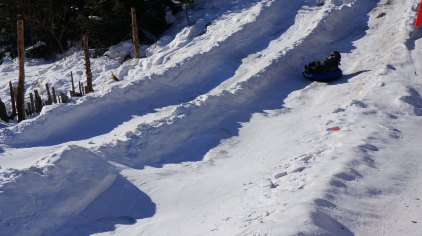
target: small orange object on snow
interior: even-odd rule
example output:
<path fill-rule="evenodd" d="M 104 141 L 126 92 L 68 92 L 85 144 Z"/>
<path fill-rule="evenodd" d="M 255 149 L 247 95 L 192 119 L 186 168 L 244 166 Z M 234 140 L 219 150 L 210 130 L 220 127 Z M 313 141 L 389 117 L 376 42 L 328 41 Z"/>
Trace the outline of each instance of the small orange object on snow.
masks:
<path fill-rule="evenodd" d="M 340 127 L 333 127 L 328 129 L 330 131 L 339 131 L 340 129 Z"/>

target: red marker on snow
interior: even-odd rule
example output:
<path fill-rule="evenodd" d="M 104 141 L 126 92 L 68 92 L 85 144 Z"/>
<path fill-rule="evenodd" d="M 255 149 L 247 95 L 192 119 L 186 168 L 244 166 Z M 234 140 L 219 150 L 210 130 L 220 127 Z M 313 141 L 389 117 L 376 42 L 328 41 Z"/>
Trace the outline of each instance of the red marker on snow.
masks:
<path fill-rule="evenodd" d="M 421 1 L 421 2 L 419 6 L 419 9 L 415 24 L 415 27 L 418 28 L 421 26 L 422 22 L 422 0 Z"/>
<path fill-rule="evenodd" d="M 327 129 L 330 131 L 334 131 L 335 132 L 340 130 L 340 127 L 334 127 Z"/>

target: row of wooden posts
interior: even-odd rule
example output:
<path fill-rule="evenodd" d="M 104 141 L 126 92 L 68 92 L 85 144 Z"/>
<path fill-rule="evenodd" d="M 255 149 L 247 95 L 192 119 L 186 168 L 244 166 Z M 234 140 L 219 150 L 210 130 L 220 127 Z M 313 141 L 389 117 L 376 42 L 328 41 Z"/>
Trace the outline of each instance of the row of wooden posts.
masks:
<path fill-rule="evenodd" d="M 26 117 L 33 117 L 36 113 L 40 113 L 43 107 L 46 106 L 59 103 L 67 103 L 69 100 L 69 96 L 62 92 L 56 93 L 56 89 L 52 86 L 50 92 L 50 87 L 47 82 L 45 85 L 45 89 L 47 96 L 47 100 L 42 99 L 38 90 L 34 90 L 34 93 L 29 93 L 29 97 L 25 97 L 31 101 L 26 103 L 25 113 Z M 12 85 L 11 80 L 9 83 L 11 102 L 11 114 L 7 113 L 5 105 L 0 98 L 0 119 L 6 122 L 8 122 L 16 117 L 17 113 L 16 92 Z M 90 92 L 89 87 L 84 85 L 80 80 L 78 84 L 79 91 L 76 90 L 72 71 L 71 74 L 71 84 L 70 97 L 81 97 Z M 112 73 L 112 79 L 119 81 L 118 80 Z"/>
<path fill-rule="evenodd" d="M 29 97 L 25 98 L 29 98 L 30 102 L 27 102 L 25 112 L 26 116 L 32 116 L 36 113 L 40 113 L 43 107 L 49 105 L 60 103 L 67 103 L 69 100 L 69 96 L 62 92 L 56 93 L 56 89 L 52 86 L 50 92 L 50 87 L 47 82 L 45 85 L 47 97 L 47 101 L 42 99 L 37 89 L 33 93 L 29 93 Z M 14 119 L 17 114 L 17 106 L 16 99 L 17 95 L 11 81 L 9 83 L 11 102 L 11 114 L 8 114 L 6 110 L 5 105 L 0 98 L 0 118 L 8 123 L 10 119 Z M 75 91 L 75 86 L 73 78 L 73 74 L 71 71 L 71 81 L 72 89 L 70 92 L 70 97 L 81 97 L 89 92 L 88 86 L 84 86 L 84 84 L 80 81 L 78 82 L 79 92 Z"/>
<path fill-rule="evenodd" d="M 31 92 L 29 95 L 30 102 L 27 103 L 27 109 L 25 109 L 24 67 L 24 25 L 23 20 L 17 20 L 17 40 L 19 68 L 19 73 L 17 89 L 15 95 L 12 86 L 12 82 L 10 82 L 10 86 L 12 109 L 12 114 L 8 116 L 4 103 L 0 100 L 0 119 L 9 122 L 9 119 L 13 119 L 17 114 L 18 118 L 18 122 L 25 120 L 27 116 L 32 116 L 35 112 L 39 113 L 44 105 L 50 105 L 57 102 L 66 103 L 69 98 L 61 92 L 57 97 L 53 86 L 52 91 L 53 95 L 51 95 L 48 84 L 46 84 L 46 88 L 48 97 L 47 101 L 43 102 L 37 90 L 34 90 L 34 96 Z M 85 68 L 86 72 L 87 84 L 84 88 L 83 83 L 79 82 L 79 93 L 75 92 L 75 87 L 73 79 L 73 74 L 71 73 L 72 90 L 70 92 L 70 96 L 74 97 L 83 96 L 83 95 L 94 91 L 92 83 L 92 74 L 90 66 L 90 59 L 88 43 L 88 36 L 84 35 L 82 38 L 82 42 L 84 50 Z M 134 58 L 140 58 L 137 20 L 135 7 L 131 8 L 133 42 L 134 46 Z M 117 80 L 117 78 L 112 74 L 112 79 Z"/>
<path fill-rule="evenodd" d="M 40 113 L 43 107 L 47 105 L 50 105 L 58 103 L 67 103 L 69 99 L 67 95 L 62 92 L 60 92 L 58 96 L 54 87 L 52 87 L 50 93 L 50 88 L 48 84 L 46 84 L 47 100 L 43 100 L 39 94 L 38 90 L 34 90 L 34 93 L 29 93 L 29 97 L 26 97 L 27 99 L 29 98 L 30 102 L 27 102 L 25 110 L 25 115 L 28 117 L 32 116 L 36 113 Z M 16 117 L 17 113 L 17 107 L 18 109 L 17 103 L 15 98 L 17 98 L 16 94 L 11 82 L 9 82 L 11 101 L 11 114 L 8 114 L 5 107 L 5 105 L 0 99 L 0 119 L 6 122 L 8 122 Z"/>

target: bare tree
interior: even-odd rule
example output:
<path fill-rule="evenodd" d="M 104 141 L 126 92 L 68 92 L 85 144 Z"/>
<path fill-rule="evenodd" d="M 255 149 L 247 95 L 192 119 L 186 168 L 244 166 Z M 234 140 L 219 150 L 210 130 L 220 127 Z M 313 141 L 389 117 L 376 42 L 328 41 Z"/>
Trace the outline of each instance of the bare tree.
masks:
<path fill-rule="evenodd" d="M 90 59 L 88 45 L 88 37 L 89 36 L 85 35 L 83 37 L 83 42 L 85 58 L 85 65 L 87 80 L 87 92 L 93 92 L 92 79 L 92 74 L 90 66 Z"/>
<path fill-rule="evenodd" d="M 139 38 L 137 22 L 136 11 L 135 7 L 133 7 L 131 8 L 132 26 L 133 41 L 134 47 L 134 54 L 135 58 L 139 58 L 140 57 L 139 52 Z"/>
<path fill-rule="evenodd" d="M 17 91 L 17 104 L 18 122 L 25 120 L 25 112 L 24 91 L 24 78 L 25 80 L 24 71 L 24 24 L 22 20 L 18 20 L 17 24 L 18 34 L 18 47 L 19 69 L 19 77 Z"/>

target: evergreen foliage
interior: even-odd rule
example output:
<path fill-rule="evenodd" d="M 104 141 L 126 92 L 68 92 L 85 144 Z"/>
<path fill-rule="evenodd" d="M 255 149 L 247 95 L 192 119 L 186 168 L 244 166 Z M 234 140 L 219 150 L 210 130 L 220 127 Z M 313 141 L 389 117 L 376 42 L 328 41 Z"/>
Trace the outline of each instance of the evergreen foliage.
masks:
<path fill-rule="evenodd" d="M 28 48 L 26 55 L 30 57 L 49 57 L 64 52 L 75 42 L 80 42 L 82 35 L 88 34 L 90 48 L 104 48 L 131 38 L 131 24 L 130 7 L 136 7 L 141 43 L 151 43 L 147 37 L 143 37 L 143 32 L 148 32 L 156 36 L 160 34 L 170 26 L 165 20 L 165 11 L 170 8 L 174 12 L 180 9 L 181 2 L 175 2 L 171 0 L 140 0 L 136 1 L 130 0 L 0 0 L 0 58 L 7 52 L 13 57 L 17 57 L 16 48 L 16 21 L 23 18 L 25 26 L 25 47 Z"/>

